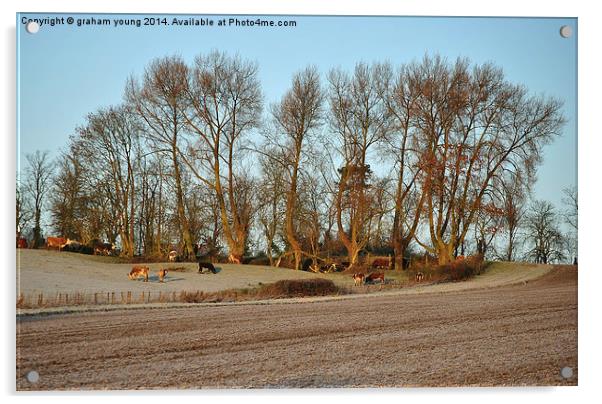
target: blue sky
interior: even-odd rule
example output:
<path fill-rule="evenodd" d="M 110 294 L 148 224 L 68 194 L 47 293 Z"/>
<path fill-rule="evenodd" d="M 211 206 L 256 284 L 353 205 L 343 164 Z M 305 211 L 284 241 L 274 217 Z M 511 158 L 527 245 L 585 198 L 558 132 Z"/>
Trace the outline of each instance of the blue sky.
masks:
<path fill-rule="evenodd" d="M 258 62 L 266 106 L 279 99 L 288 87 L 293 73 L 309 64 L 316 65 L 324 76 L 333 66 L 351 70 L 357 62 L 388 61 L 399 64 L 422 58 L 425 53 L 438 53 L 452 60 L 460 56 L 467 57 L 474 63 L 493 62 L 503 68 L 508 80 L 526 85 L 533 93 L 557 97 L 564 101 L 564 113 L 567 120 L 563 135 L 547 148 L 534 193 L 534 197 L 550 200 L 560 207 L 562 188 L 576 184 L 576 101 L 577 19 L 540 18 L 362 17 L 345 17 L 261 16 L 266 20 L 296 20 L 297 27 L 260 28 L 254 27 L 189 27 L 159 26 L 114 28 L 65 25 L 43 26 L 36 35 L 27 34 L 21 17 L 34 18 L 57 17 L 131 19 L 145 16 L 120 15 L 26 14 L 17 15 L 18 111 L 18 164 L 24 164 L 24 156 L 36 150 L 48 150 L 54 155 L 67 144 L 69 135 L 83 122 L 86 114 L 100 107 L 121 103 L 125 81 L 129 75 L 140 75 L 145 67 L 153 58 L 176 54 L 191 62 L 195 55 L 216 49 L 226 51 Z M 573 27 L 573 36 L 567 39 L 560 37 L 559 30 L 563 24 Z M 230 16 L 205 16 L 216 21 Z M 165 15 L 169 22 L 175 16 Z"/>

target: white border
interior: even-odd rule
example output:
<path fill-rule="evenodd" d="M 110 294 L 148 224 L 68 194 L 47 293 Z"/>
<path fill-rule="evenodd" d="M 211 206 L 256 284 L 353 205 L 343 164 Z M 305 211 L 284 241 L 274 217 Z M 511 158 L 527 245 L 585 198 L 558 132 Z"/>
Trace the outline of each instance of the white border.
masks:
<path fill-rule="evenodd" d="M 254 391 L 146 393 L 137 398 L 154 403 L 163 402 L 170 396 L 181 396 L 183 400 L 202 400 L 270 402 L 342 399 L 353 402 L 364 402 L 371 399 L 398 402 L 402 400 L 418 400 L 422 403 L 446 401 L 467 403 L 478 402 L 506 403 L 510 400 L 543 400 L 553 403 L 565 403 L 576 398 L 580 401 L 593 401 L 599 391 L 600 333 L 599 296 L 601 265 L 596 265 L 594 257 L 599 249 L 598 242 L 601 227 L 599 210 L 600 202 L 600 129 L 594 119 L 600 115 L 600 60 L 599 51 L 602 20 L 589 1 L 552 1 L 530 2 L 523 0 L 508 0 L 501 2 L 491 2 L 467 0 L 396 1 L 372 0 L 311 0 L 299 1 L 257 0 L 253 1 L 229 0 L 205 2 L 185 0 L 151 1 L 120 0 L 116 1 L 100 0 L 77 1 L 57 0 L 50 2 L 40 0 L 24 1 L 9 0 L 0 2 L 3 34 L 2 68 L 3 94 L 0 100 L 3 126 L 3 164 L 2 185 L 5 190 L 3 199 L 4 225 L 0 242 L 6 265 L 2 267 L 5 283 L 2 316 L 3 334 L 2 391 L 10 401 L 23 399 L 27 402 L 42 399 L 46 402 L 61 402 L 85 399 L 93 402 L 124 401 L 129 398 L 127 393 L 82 394 L 14 395 L 14 330 L 14 265 L 14 232 L 15 113 L 15 15 L 17 11 L 171 13 L 261 14 L 413 15 L 508 16 L 551 16 L 579 18 L 579 184 L 581 211 L 580 229 L 579 336 L 579 388 L 515 389 L 443 389 L 385 390 Z"/>

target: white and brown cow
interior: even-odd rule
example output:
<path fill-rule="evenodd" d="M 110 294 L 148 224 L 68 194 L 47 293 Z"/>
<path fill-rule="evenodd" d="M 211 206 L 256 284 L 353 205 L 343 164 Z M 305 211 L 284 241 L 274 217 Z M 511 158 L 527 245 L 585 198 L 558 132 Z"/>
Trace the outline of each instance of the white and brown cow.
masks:
<path fill-rule="evenodd" d="M 366 277 L 365 274 L 361 273 L 355 273 L 352 275 L 354 282 L 355 286 L 359 286 L 363 284 Z"/>
<path fill-rule="evenodd" d="M 129 280 L 135 280 L 141 277 L 145 278 L 144 279 L 143 282 L 148 282 L 149 274 L 149 267 L 145 266 L 134 266 L 128 275 Z"/>

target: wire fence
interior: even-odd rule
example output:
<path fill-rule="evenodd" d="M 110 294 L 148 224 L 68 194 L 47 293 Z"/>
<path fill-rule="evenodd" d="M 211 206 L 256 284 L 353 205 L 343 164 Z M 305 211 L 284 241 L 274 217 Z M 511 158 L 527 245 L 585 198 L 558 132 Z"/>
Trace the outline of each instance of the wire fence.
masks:
<path fill-rule="evenodd" d="M 70 293 L 64 292 L 60 292 L 51 294 L 45 293 L 36 293 L 20 294 L 17 299 L 16 307 L 24 309 L 29 308 L 61 307 L 64 306 L 132 304 L 183 302 L 186 296 L 189 292 L 171 292 L 157 291 L 159 292 L 147 291 L 138 292 L 130 291 L 123 291 L 119 292 L 96 292 L 92 293 L 74 292 Z"/>

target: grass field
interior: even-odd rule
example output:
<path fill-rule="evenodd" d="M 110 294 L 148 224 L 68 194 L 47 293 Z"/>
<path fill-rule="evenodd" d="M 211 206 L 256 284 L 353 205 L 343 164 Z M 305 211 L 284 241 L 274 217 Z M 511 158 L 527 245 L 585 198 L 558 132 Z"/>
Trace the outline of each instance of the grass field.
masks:
<path fill-rule="evenodd" d="M 485 273 L 467 282 L 461 282 L 432 285 L 427 281 L 418 285 L 409 280 L 407 271 L 386 271 L 386 283 L 356 287 L 350 275 L 345 273 L 319 274 L 274 267 L 247 265 L 217 264 L 218 274 L 198 274 L 196 263 L 147 263 L 151 271 L 149 282 L 128 280 L 127 274 L 133 265 L 122 263 L 119 259 L 111 257 L 101 257 L 54 251 L 17 249 L 17 285 L 18 307 L 30 313 L 31 309 L 57 311 L 56 308 L 77 306 L 83 310 L 88 306 L 129 304 L 179 303 L 191 301 L 187 296 L 200 293 L 206 297 L 200 301 L 227 301 L 249 300 L 256 290 L 278 281 L 293 279 L 307 280 L 317 278 L 332 280 L 339 289 L 338 294 L 379 293 L 419 293 L 493 287 L 526 281 L 543 275 L 551 267 L 525 264 L 494 263 L 488 267 Z M 160 283 L 156 273 L 161 267 L 170 269 L 164 283 Z"/>

